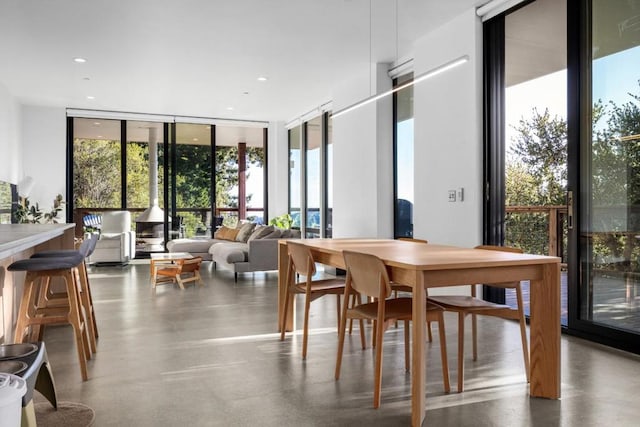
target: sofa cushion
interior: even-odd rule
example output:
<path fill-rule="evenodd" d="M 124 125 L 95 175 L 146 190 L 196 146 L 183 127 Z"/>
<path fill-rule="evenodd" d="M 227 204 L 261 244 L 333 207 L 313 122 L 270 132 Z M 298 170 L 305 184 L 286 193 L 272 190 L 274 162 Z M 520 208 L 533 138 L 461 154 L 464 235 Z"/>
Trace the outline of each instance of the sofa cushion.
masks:
<path fill-rule="evenodd" d="M 263 238 L 274 231 L 274 227 L 272 226 L 267 226 L 263 225 L 261 226 L 256 226 L 253 232 L 249 238 L 248 238 L 247 242 L 257 239 L 261 239 Z"/>
<path fill-rule="evenodd" d="M 288 229 L 284 230 L 283 231 L 281 237 L 282 238 L 300 238 L 301 236 L 300 230 Z"/>
<path fill-rule="evenodd" d="M 237 227 L 239 231 L 236 237 L 236 241 L 241 242 L 247 242 L 248 238 L 250 237 L 256 226 L 256 224 L 254 223 L 248 222 L 250 223 L 245 223 L 241 224 Z"/>
<path fill-rule="evenodd" d="M 247 261 L 248 257 L 248 244 L 239 242 L 234 243 L 222 242 L 211 245 L 209 251 L 214 261 L 221 261 L 230 264 Z"/>
<path fill-rule="evenodd" d="M 271 233 L 263 237 L 263 239 L 277 239 L 281 237 L 282 235 L 282 230 L 276 227 Z"/>
<path fill-rule="evenodd" d="M 208 253 L 210 246 L 220 240 L 206 239 L 175 239 L 167 242 L 167 249 L 171 252 L 205 253 Z"/>

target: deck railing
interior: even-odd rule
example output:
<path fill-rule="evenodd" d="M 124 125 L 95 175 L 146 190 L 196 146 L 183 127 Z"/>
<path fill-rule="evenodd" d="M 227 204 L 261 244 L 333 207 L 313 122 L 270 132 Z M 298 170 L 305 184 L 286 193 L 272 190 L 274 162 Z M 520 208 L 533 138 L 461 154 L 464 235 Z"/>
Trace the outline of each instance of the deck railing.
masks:
<path fill-rule="evenodd" d="M 561 257 L 563 265 L 567 259 L 567 206 L 559 205 L 560 206 L 505 206 L 505 245 L 521 247 L 525 252 Z"/>

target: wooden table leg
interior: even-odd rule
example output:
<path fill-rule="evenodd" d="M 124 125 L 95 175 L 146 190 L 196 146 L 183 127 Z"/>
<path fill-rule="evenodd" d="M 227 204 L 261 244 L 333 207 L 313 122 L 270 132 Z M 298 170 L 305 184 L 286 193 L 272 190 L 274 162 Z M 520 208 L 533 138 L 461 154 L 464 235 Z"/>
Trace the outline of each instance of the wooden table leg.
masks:
<path fill-rule="evenodd" d="M 530 302 L 531 306 L 530 327 L 530 396 L 558 399 L 561 394 L 561 359 L 560 338 L 561 334 L 560 319 L 560 264 L 542 264 L 542 275 L 541 280 L 531 281 L 530 290 Z"/>
<path fill-rule="evenodd" d="M 412 410 L 411 425 L 415 427 L 420 427 L 425 417 L 426 404 L 425 401 L 425 354 L 424 350 L 425 334 L 426 310 L 426 293 L 424 287 L 425 280 L 422 272 L 416 272 L 416 284 L 413 290 L 412 317 L 413 338 L 412 349 Z"/>
<path fill-rule="evenodd" d="M 287 288 L 287 280 L 288 258 L 286 242 L 280 241 L 278 247 L 278 323 L 277 330 L 280 332 L 284 310 L 287 310 L 287 324 L 285 325 L 285 329 L 288 333 L 295 329 L 295 298 L 289 298 L 290 303 L 288 307 L 284 307 L 286 298 Z"/>

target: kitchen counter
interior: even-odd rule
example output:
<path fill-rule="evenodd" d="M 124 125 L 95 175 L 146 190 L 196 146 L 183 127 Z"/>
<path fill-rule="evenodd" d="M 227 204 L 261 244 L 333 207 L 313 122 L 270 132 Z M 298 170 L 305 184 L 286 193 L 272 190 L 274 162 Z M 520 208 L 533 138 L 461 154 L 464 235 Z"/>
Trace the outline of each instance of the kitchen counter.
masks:
<path fill-rule="evenodd" d="M 13 332 L 22 294 L 24 273 L 20 272 L 10 272 L 6 269 L 10 264 L 18 260 L 28 258 L 35 252 L 50 249 L 74 249 L 74 232 L 75 224 L 0 224 L 0 305 L 3 309 L 3 314 L 0 318 L 0 343 L 13 343 Z"/>

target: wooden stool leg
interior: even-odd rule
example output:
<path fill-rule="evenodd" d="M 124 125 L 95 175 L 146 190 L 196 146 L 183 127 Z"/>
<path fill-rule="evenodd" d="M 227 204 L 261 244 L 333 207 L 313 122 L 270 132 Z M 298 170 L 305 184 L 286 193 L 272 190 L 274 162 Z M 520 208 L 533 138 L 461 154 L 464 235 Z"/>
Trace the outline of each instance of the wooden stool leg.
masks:
<path fill-rule="evenodd" d="M 33 290 L 34 282 L 37 276 L 30 272 L 27 272 L 25 278 L 24 287 L 19 310 L 16 326 L 14 337 L 14 343 L 22 343 L 25 335 L 25 330 L 29 324 L 29 320 L 30 316 L 29 313 Z"/>
<path fill-rule="evenodd" d="M 83 330 L 83 325 L 81 321 L 81 317 L 78 302 L 77 289 L 73 274 L 68 270 L 63 276 L 66 282 L 67 293 L 69 297 L 69 303 L 70 309 L 68 315 L 68 319 L 74 330 L 76 344 L 82 379 L 85 381 L 88 379 L 87 366 L 87 360 L 89 357 L 90 352 L 85 332 Z"/>
<path fill-rule="evenodd" d="M 87 277 L 84 262 L 80 264 L 77 270 L 77 279 L 80 286 L 79 295 L 81 304 L 84 310 L 84 321 L 89 339 L 90 348 L 92 353 L 96 353 L 97 349 L 96 338 L 94 332 L 93 318 L 91 312 L 93 311 L 91 303 L 89 300 Z"/>

